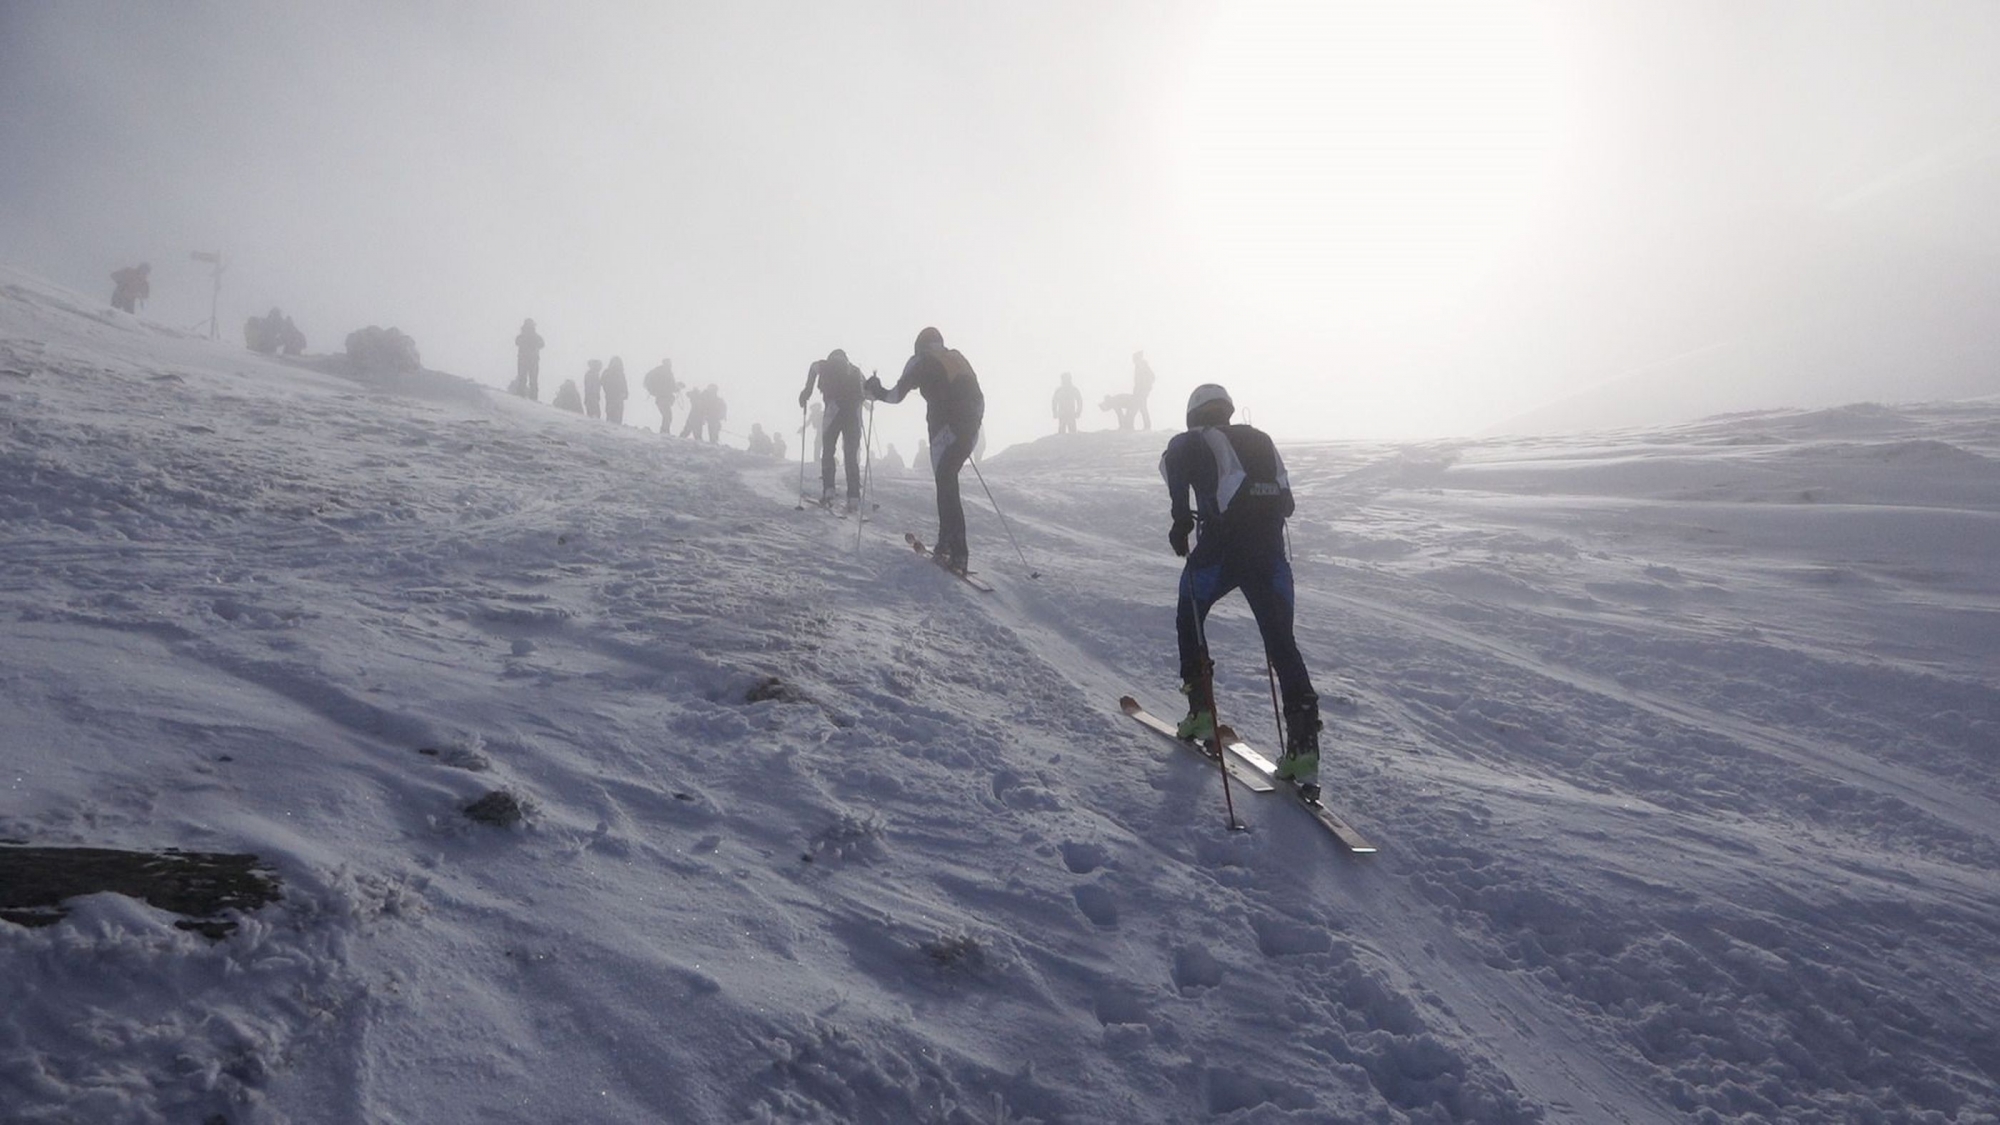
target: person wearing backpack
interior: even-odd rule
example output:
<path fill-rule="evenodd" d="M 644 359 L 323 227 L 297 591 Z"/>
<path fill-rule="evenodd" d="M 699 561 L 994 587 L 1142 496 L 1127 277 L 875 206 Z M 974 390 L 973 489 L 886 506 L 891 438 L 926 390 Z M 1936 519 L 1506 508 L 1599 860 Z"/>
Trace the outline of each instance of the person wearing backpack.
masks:
<path fill-rule="evenodd" d="M 932 557 L 942 566 L 963 574 L 967 569 L 969 552 L 965 517 L 959 489 L 959 473 L 977 445 L 983 420 L 985 401 L 975 372 L 960 351 L 946 347 L 937 327 L 925 327 L 916 338 L 913 352 L 894 388 L 885 388 L 873 374 L 864 385 L 868 399 L 894 404 L 902 401 L 914 389 L 926 399 L 930 457 L 935 482 L 939 527 Z"/>
<path fill-rule="evenodd" d="M 674 375 L 670 359 L 663 358 L 662 362 L 643 377 L 642 386 L 654 399 L 662 419 L 660 431 L 663 435 L 670 434 L 675 400 L 681 389 L 681 385 Z"/>
<path fill-rule="evenodd" d="M 1183 692 L 1189 696 L 1189 711 L 1176 731 L 1183 738 L 1210 738 L 1216 718 L 1200 686 L 1207 656 L 1203 624 L 1211 607 L 1228 592 L 1240 589 L 1255 618 L 1281 693 L 1286 736 L 1277 776 L 1295 782 L 1303 796 L 1317 797 L 1320 722 L 1317 696 L 1294 637 L 1294 583 L 1285 543 L 1285 521 L 1295 510 L 1288 477 L 1271 437 L 1248 424 L 1229 424 L 1235 408 L 1225 388 L 1207 383 L 1194 390 L 1187 405 L 1187 429 L 1170 440 L 1159 465 L 1171 498 L 1172 526 L 1168 537 L 1175 554 L 1187 560 L 1178 586 L 1177 631 Z M 1191 549 L 1189 537 L 1198 527 L 1199 535 Z"/>

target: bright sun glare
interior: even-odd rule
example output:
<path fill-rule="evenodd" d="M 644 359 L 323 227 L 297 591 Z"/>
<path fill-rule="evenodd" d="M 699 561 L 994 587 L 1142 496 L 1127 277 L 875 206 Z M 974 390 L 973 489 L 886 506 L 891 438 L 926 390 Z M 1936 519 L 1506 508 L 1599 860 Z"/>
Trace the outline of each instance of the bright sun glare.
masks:
<path fill-rule="evenodd" d="M 1540 13 L 1524 5 L 1478 2 L 1359 3 L 1266 1 L 1222 5 L 1200 55 L 1185 123 L 1186 195 L 1193 232 L 1244 297 L 1270 304 L 1338 302 L 1344 316 L 1380 321 L 1437 305 L 1473 282 L 1530 216 L 1550 179 L 1559 141 L 1555 48 Z"/>

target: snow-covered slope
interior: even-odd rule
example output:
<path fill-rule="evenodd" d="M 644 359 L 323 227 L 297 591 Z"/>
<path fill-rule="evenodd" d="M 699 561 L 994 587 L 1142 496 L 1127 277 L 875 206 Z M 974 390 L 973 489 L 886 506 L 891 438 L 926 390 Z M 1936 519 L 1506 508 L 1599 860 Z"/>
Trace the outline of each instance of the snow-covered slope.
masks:
<path fill-rule="evenodd" d="M 1349 857 L 1282 796 L 1235 795 L 1249 832 L 1228 832 L 1215 771 L 1118 714 L 1121 690 L 1172 707 L 1171 558 L 1154 464 L 1163 435 L 1092 434 L 1016 447 L 984 467 L 1028 560 L 1024 566 L 969 474 L 975 560 L 999 589 L 983 596 L 911 555 L 899 533 L 931 531 L 929 483 L 889 478 L 867 526 L 795 509 L 796 466 L 569 417 L 449 379 L 366 383 L 189 339 L 9 273 L 0 281 L 0 838 L 28 844 L 258 852 L 281 874 L 285 895 L 213 943 L 134 899 L 94 894 L 45 929 L 0 923 L 0 1119 L 29 1122 L 1993 1121 L 2000 1102 L 2000 572 L 2000 404 L 1754 415 L 1584 440 L 1291 448 L 1301 635 L 1328 706 L 1330 795 L 1385 851 Z M 1249 615 L 1233 600 L 1214 619 L 1224 716 L 1270 745 L 1269 694 Z M 526 803 L 512 829 L 471 823 L 462 807 L 497 788 Z"/>

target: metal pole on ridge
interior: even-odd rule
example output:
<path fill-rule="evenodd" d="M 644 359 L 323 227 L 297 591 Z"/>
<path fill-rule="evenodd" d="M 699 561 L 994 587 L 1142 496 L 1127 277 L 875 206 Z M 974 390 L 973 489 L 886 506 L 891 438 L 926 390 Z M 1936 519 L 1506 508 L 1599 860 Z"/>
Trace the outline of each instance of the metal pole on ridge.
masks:
<path fill-rule="evenodd" d="M 1039 579 L 1040 572 L 1029 565 L 1011 527 L 984 478 L 975 459 L 968 457 L 968 462 L 973 468 L 997 515 L 1000 519 L 1025 568 L 1028 568 L 1030 579 Z"/>
<path fill-rule="evenodd" d="M 872 436 L 873 402 L 869 401 L 867 409 L 867 421 L 865 443 L 865 465 L 859 502 L 859 509 L 856 513 L 856 547 L 857 553 L 861 546 L 863 525 L 867 517 L 872 471 Z"/>
<path fill-rule="evenodd" d="M 1267 653 L 1267 679 L 1269 683 L 1277 743 L 1281 753 L 1287 744 L 1282 718 L 1278 689 L 1276 684 L 1274 668 Z M 1291 564 L 1291 547 L 1288 530 L 1283 531 L 1287 565 Z"/>
<path fill-rule="evenodd" d="M 805 510 L 805 496 L 803 484 L 804 480 L 806 452 L 807 407 L 801 406 L 801 425 L 799 429 L 800 459 L 798 482 L 799 501 L 796 510 Z"/>

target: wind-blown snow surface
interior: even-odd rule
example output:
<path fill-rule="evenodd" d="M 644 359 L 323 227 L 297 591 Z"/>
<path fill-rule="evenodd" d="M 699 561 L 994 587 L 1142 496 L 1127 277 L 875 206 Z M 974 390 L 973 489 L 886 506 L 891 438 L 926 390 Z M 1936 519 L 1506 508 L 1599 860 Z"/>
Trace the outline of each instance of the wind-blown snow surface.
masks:
<path fill-rule="evenodd" d="M 0 925 L 0 1116 L 11 1122 L 1097 1121 L 1367 1122 L 1990 1121 L 2000 1103 L 2000 685 L 2000 404 L 1766 414 L 1576 441 L 1291 448 L 1301 638 L 1327 700 L 1330 797 L 1385 850 L 1349 857 L 1281 795 L 1235 794 L 1248 833 L 1227 831 L 1216 772 L 1116 712 L 1122 689 L 1168 712 L 1175 702 L 1160 435 L 1092 434 L 1013 449 L 985 468 L 1039 579 L 1030 579 L 969 473 L 974 557 L 999 590 L 983 596 L 911 555 L 899 532 L 932 530 L 927 481 L 884 480 L 877 520 L 861 528 L 794 505 L 797 467 L 555 413 L 439 376 L 400 386 L 361 383 L 175 334 L 14 275 L 0 276 L 0 837 L 39 844 L 257 851 L 284 876 L 285 897 L 213 943 L 140 902 L 97 894 L 52 928 Z M 1267 747 L 1274 737 L 1253 625 L 1234 599 L 1214 619 L 1224 713 Z M 497 787 L 529 803 L 517 828 L 473 825 L 459 809 Z M 745 702 L 772 675 L 781 698 Z"/>

